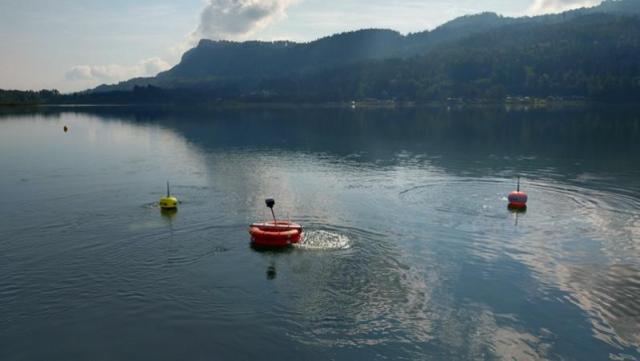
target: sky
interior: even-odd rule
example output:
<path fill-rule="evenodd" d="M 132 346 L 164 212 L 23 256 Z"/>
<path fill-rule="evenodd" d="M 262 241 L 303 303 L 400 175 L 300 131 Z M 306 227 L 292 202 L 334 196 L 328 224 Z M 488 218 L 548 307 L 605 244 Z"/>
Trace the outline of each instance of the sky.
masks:
<path fill-rule="evenodd" d="M 182 54 L 203 38 L 218 40 L 290 40 L 303 42 L 340 32 L 368 28 L 389 28 L 405 33 L 432 29 L 459 16 L 488 11 L 492 11 L 507 16 L 531 15 L 561 11 L 584 6 L 596 5 L 601 0 L 305 0 L 0 0 L 0 89 L 58 89 L 63 92 L 83 90 L 105 83 L 109 84 L 139 76 L 152 76 L 178 63 Z"/>

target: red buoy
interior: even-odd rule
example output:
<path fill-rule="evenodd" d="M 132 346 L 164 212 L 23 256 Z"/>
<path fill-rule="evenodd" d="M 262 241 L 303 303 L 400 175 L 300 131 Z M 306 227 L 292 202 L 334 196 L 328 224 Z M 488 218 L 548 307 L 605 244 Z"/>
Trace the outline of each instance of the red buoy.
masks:
<path fill-rule="evenodd" d="M 259 247 L 282 248 L 298 243 L 302 240 L 304 233 L 301 225 L 287 221 L 277 221 L 273 208 L 275 204 L 275 200 L 270 198 L 265 200 L 267 207 L 270 208 L 273 217 L 273 221 L 258 223 L 254 223 L 250 225 L 249 232 L 251 236 L 251 241 L 253 245 Z"/>
<path fill-rule="evenodd" d="M 249 231 L 251 238 L 252 244 L 259 247 L 267 247 L 280 248 L 289 246 L 298 243 L 302 240 L 304 234 L 302 226 L 298 224 L 286 221 L 270 221 L 268 222 L 251 224 Z"/>
<path fill-rule="evenodd" d="M 528 200 L 528 195 L 524 192 L 520 191 L 520 177 L 518 177 L 517 190 L 510 193 L 508 197 L 509 208 L 514 209 L 526 209 L 527 205 L 526 204 Z"/>

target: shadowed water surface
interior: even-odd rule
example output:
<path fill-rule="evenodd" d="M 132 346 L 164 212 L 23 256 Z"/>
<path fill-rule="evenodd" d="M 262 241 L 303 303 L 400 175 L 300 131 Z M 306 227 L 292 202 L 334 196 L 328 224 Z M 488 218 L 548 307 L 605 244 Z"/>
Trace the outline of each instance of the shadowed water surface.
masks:
<path fill-rule="evenodd" d="M 401 110 L 265 109 L 202 111 L 177 109 L 91 108 L 1 112 L 0 116 L 0 185 L 3 209 L 0 218 L 0 360 L 117 360 L 288 359 L 640 360 L 640 121 L 635 108 L 510 112 L 499 110 Z M 270 217 L 262 201 L 269 196 L 277 198 L 276 214 L 304 224 L 307 242 L 281 253 L 250 249 L 247 224 Z M 514 176 L 521 175 L 530 199 L 526 214 L 507 211 L 506 194 L 514 188 Z M 167 179 L 182 202 L 177 213 L 163 213 L 155 205 Z"/>

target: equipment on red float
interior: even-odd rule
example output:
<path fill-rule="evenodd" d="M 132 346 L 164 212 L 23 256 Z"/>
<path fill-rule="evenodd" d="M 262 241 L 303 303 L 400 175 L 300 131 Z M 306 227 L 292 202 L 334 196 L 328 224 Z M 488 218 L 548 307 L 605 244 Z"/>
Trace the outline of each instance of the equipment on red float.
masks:
<path fill-rule="evenodd" d="M 254 223 L 250 225 L 249 232 L 251 236 L 251 241 L 253 245 L 258 247 L 281 248 L 286 247 L 299 242 L 303 239 L 304 233 L 301 225 L 287 221 L 277 221 L 273 208 L 275 204 L 275 200 L 270 198 L 265 200 L 266 205 L 271 211 L 274 220 L 260 223 Z"/>

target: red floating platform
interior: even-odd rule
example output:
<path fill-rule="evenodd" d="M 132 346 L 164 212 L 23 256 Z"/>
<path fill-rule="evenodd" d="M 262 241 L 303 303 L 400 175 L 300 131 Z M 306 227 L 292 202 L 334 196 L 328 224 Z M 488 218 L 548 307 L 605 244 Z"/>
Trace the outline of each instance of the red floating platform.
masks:
<path fill-rule="evenodd" d="M 298 224 L 286 221 L 270 221 L 268 222 L 250 224 L 249 232 L 251 235 L 251 241 L 254 246 L 276 248 L 283 248 L 300 242 L 303 238 L 304 234 L 302 226 Z"/>

